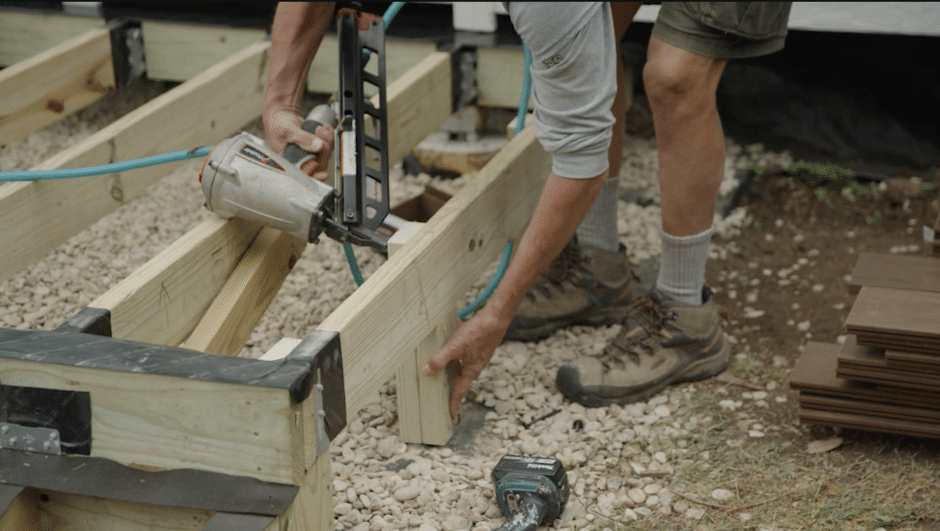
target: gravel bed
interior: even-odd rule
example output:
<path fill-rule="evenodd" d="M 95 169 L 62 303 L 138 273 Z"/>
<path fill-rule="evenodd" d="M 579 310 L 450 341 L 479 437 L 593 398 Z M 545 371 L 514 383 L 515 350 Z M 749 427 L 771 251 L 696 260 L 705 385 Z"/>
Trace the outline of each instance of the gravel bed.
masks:
<path fill-rule="evenodd" d="M 707 456 L 695 455 L 686 448 L 689 435 L 707 428 L 714 418 L 691 407 L 698 386 L 684 385 L 632 406 L 589 409 L 565 401 L 554 387 L 555 370 L 563 363 L 601 350 L 619 327 L 574 327 L 537 343 L 506 342 L 471 389 L 466 411 L 481 412 L 465 442 L 442 448 L 403 444 L 398 438 L 394 381 L 386 385 L 331 445 L 336 530 L 492 530 L 502 523 L 489 474 L 499 457 L 508 453 L 559 457 L 567 468 L 573 493 L 556 529 L 606 529 L 614 523 L 645 518 L 653 513 L 680 514 L 692 520 L 702 519 L 710 509 L 699 489 L 671 479 L 673 472 Z M 53 329 L 210 215 L 202 206 L 202 194 L 195 176 L 202 161 L 184 162 L 141 197 L 131 201 L 60 246 L 41 261 L 0 285 L 2 326 L 24 329 Z M 283 337 L 304 337 L 356 289 L 339 244 L 324 238 L 320 245 L 309 246 L 248 341 L 241 356 L 258 357 Z M 645 196 L 648 204 L 620 201 L 618 231 L 635 264 L 659 255 L 659 215 L 655 144 L 648 138 L 627 137 L 620 189 Z M 0 170 L 27 169 L 150 98 L 162 88 L 148 83 L 128 95 L 114 95 L 76 116 L 0 150 Z M 789 155 L 767 153 L 759 146 L 741 147 L 729 141 L 723 195 L 734 191 L 734 173 L 755 163 L 789 165 Z M 393 171 L 393 202 L 415 195 L 428 183 L 456 192 L 472 175 L 450 180 L 404 174 L 399 166 Z M 732 411 L 748 401 L 758 405 L 787 398 L 781 386 L 771 381 L 764 389 L 730 393 L 720 406 Z M 356 254 L 366 278 L 383 264 L 384 257 L 368 249 L 357 249 Z M 718 239 L 731 239 L 747 213 L 739 210 L 718 223 Z M 723 488 L 703 493 L 710 503 L 726 504 L 736 494 Z M 492 266 L 465 296 L 470 301 L 490 278 Z M 747 427 L 752 437 L 762 437 L 768 428 L 757 424 Z M 714 258 L 728 251 L 728 244 L 712 244 Z M 257 121 L 246 129 L 261 134 Z"/>

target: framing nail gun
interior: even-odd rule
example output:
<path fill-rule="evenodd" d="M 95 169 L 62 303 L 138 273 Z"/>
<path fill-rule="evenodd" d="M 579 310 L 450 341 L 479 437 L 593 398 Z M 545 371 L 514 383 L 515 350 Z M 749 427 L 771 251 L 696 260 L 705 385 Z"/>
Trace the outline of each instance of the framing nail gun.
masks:
<path fill-rule="evenodd" d="M 367 29 L 360 29 L 354 15 L 346 13 L 337 19 L 339 50 L 339 98 L 335 105 L 322 105 L 315 108 L 304 123 L 304 129 L 312 133 L 321 123 L 329 123 L 337 133 L 335 164 L 338 189 L 310 177 L 300 171 L 299 166 L 311 155 L 295 145 L 288 146 L 283 157 L 274 152 L 259 138 L 246 132 L 220 142 L 208 156 L 199 177 L 208 209 L 225 218 L 240 218 L 276 228 L 310 242 L 316 242 L 322 233 L 336 240 L 386 250 L 387 238 L 401 220 L 389 215 L 388 156 L 384 27 L 380 20 L 369 24 Z M 364 95 L 366 85 L 378 89 L 378 106 L 373 105 Z M 365 70 L 369 61 L 375 61 L 374 74 Z"/>

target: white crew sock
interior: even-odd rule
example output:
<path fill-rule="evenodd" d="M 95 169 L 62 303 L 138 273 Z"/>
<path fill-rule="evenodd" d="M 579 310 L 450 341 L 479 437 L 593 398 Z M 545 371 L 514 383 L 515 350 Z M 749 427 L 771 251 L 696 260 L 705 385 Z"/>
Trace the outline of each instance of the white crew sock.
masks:
<path fill-rule="evenodd" d="M 579 244 L 587 245 L 611 252 L 618 252 L 620 244 L 617 229 L 617 220 L 618 190 L 619 179 L 615 177 L 606 180 L 586 215 L 577 228 L 576 233 Z"/>
<path fill-rule="evenodd" d="M 702 294 L 706 266 L 710 241 L 714 230 L 713 226 L 698 234 L 682 237 L 672 236 L 661 229 L 662 253 L 659 274 L 656 285 L 656 290 L 670 299 L 676 302 L 692 305 L 703 305 Z"/>

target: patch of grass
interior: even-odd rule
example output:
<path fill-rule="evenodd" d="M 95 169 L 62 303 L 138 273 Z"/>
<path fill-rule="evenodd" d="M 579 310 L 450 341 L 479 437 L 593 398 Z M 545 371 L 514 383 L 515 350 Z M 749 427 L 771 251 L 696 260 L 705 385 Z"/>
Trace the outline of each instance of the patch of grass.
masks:
<path fill-rule="evenodd" d="M 717 398 L 709 393 L 694 392 L 688 394 L 683 407 L 683 424 L 693 417 L 712 420 L 700 422 L 701 428 L 681 437 L 685 463 L 675 463 L 675 474 L 655 480 L 674 492 L 673 508 L 680 499 L 688 506 L 705 508 L 705 515 L 696 521 L 675 510 L 668 516 L 656 512 L 637 521 L 619 521 L 598 517 L 587 529 L 619 531 L 651 531 L 665 529 L 680 531 L 703 531 L 776 529 L 781 530 L 811 529 L 821 531 L 870 530 L 882 527 L 894 531 L 923 529 L 917 522 L 940 515 L 940 499 L 935 494 L 940 486 L 940 464 L 934 451 L 919 452 L 923 446 L 906 447 L 895 437 L 862 437 L 826 454 L 808 454 L 803 451 L 805 442 L 774 440 L 770 438 L 746 438 L 737 424 L 744 412 L 721 410 Z M 730 490 L 736 496 L 727 502 L 711 499 L 712 491 L 718 488 Z"/>

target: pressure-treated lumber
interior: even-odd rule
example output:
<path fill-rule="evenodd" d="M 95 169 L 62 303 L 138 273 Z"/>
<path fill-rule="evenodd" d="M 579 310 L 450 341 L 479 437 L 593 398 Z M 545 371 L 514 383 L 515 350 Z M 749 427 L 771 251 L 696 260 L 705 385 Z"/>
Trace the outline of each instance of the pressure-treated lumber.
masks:
<path fill-rule="evenodd" d="M 215 142 L 260 114 L 269 48 L 269 43 L 258 42 L 130 113 L 99 132 L 34 168 L 38 170 L 89 166 L 196 147 Z M 118 174 L 55 181 L 7 183 L 0 188 L 0 248 L 5 249 L 0 258 L 0 282 L 42 257 L 67 239 L 113 210 L 125 201 L 138 195 L 169 172 L 168 165 L 140 169 Z"/>
<path fill-rule="evenodd" d="M 236 28 L 214 25 L 159 21 L 143 21 L 142 26 L 147 62 L 147 76 L 151 79 L 174 81 L 188 80 L 227 56 L 266 36 L 266 30 L 250 28 Z M 386 78 L 388 83 L 392 83 L 407 73 L 417 64 L 436 51 L 436 45 L 432 42 L 407 40 L 390 38 L 386 40 Z M 308 75 L 307 88 L 310 92 L 330 94 L 338 90 L 337 35 L 326 35 L 312 64 Z"/>
<path fill-rule="evenodd" d="M 342 338 L 347 407 L 347 417 L 355 415 L 419 345 L 438 325 L 440 319 L 455 312 L 454 302 L 466 291 L 482 270 L 496 258 L 508 239 L 528 222 L 549 171 L 549 159 L 536 141 L 534 127 L 529 126 L 514 139 L 427 223 L 426 227 L 375 273 L 320 325 L 321 329 L 340 332 Z"/>
<path fill-rule="evenodd" d="M 72 16 L 56 13 L 41 13 L 33 11 L 15 11 L 8 8 L 0 8 L 0 66 L 9 66 L 52 48 L 72 38 L 94 29 L 103 27 L 105 23 L 104 19 Z"/>
<path fill-rule="evenodd" d="M 67 41 L 47 51 L 8 67 L 0 71 L 0 123 L 0 145 L 5 145 L 20 139 L 98 100 L 115 88 L 115 80 L 111 53 L 110 32 L 106 29 L 95 29 Z"/>
<path fill-rule="evenodd" d="M 478 95 L 477 104 L 484 107 L 495 107 L 518 108 L 524 72 L 524 61 L 522 48 L 490 47 L 479 47 L 477 51 L 477 85 Z M 529 110 L 533 109 L 533 102 L 531 97 L 528 103 Z"/>
<path fill-rule="evenodd" d="M 92 457 L 108 458 L 124 464 L 163 469 L 190 468 L 254 477 L 266 481 L 290 483 L 294 478 L 292 454 L 295 426 L 294 412 L 288 390 L 245 385 L 238 385 L 134 372 L 116 373 L 108 370 L 6 359 L 0 365 L 0 380 L 9 385 L 89 392 L 92 405 Z"/>
<path fill-rule="evenodd" d="M 267 531 L 330 531 L 334 529 L 333 507 L 331 489 L 332 481 L 329 454 L 325 453 L 309 466 L 296 499 L 289 509 L 268 526 Z"/>
<path fill-rule="evenodd" d="M 234 356 L 240 352 L 250 334 L 274 298 L 287 276 L 305 249 L 307 243 L 279 230 L 265 227 L 261 231 L 240 261 L 191 335 L 181 346 L 187 348 L 215 354 Z"/>
<path fill-rule="evenodd" d="M 451 115 L 451 88 L 450 55 L 442 52 L 433 52 L 428 55 L 406 74 L 388 86 L 386 92 L 388 110 L 387 115 L 389 137 L 388 142 L 389 161 L 393 163 L 404 158 L 419 141 L 432 132 Z M 373 98 L 373 105 L 378 103 Z"/>
<path fill-rule="evenodd" d="M 453 333 L 456 319 L 454 315 L 443 315 L 430 334 L 422 340 L 412 353 L 406 356 L 396 373 L 396 393 L 399 415 L 399 437 L 403 442 L 436 445 L 445 445 L 450 438 L 456 425 L 456 420 L 449 416 L 448 404 L 451 382 L 445 380 L 448 376 L 447 370 L 430 378 L 420 376 L 420 368 L 426 358 L 434 353 Z M 398 252 L 425 227 L 424 223 L 410 222 L 396 232 L 388 242 L 388 256 L 393 256 Z"/>
<path fill-rule="evenodd" d="M 177 346 L 190 335 L 229 278 L 232 272 L 261 229 L 259 225 L 239 220 L 228 221 L 216 216 L 211 216 L 118 284 L 92 302 L 89 307 L 110 310 L 113 337 L 154 344 Z"/>
<path fill-rule="evenodd" d="M 21 496 L 24 503 L 25 516 L 36 522 L 33 527 L 24 527 L 22 531 L 55 531 L 67 529 L 97 529 L 128 529 L 154 531 L 200 531 L 212 515 L 210 511 L 161 507 L 143 504 L 130 503 L 37 489 L 26 489 Z M 20 528 L 14 527 L 9 531 L 20 531 Z M 10 528 L 0 526 L 5 531 Z"/>
<path fill-rule="evenodd" d="M 389 85 L 406 74 L 410 76 L 414 74 L 411 69 L 437 51 L 434 42 L 405 40 L 390 38 L 385 40 L 386 58 L 386 80 Z M 338 89 L 338 77 L 337 54 L 338 39 L 336 35 L 326 35 L 311 66 L 308 76 L 307 88 L 310 92 L 331 94 Z M 389 134 L 393 139 L 395 135 L 390 130 Z"/>
<path fill-rule="evenodd" d="M 3 513 L 0 513 L 0 529 L 7 531 L 34 531 L 39 529 L 39 517 L 29 489 L 22 489 L 19 494 L 15 496 L 13 500 Z M 13 487 L 1 486 L 10 489 L 14 489 Z M 35 497 L 38 497 L 38 492 Z"/>
<path fill-rule="evenodd" d="M 267 32 L 263 29 L 249 28 L 238 28 L 225 26 L 144 20 L 141 24 L 147 67 L 147 78 L 157 80 L 184 81 L 192 78 L 229 56 L 264 38 Z"/>
<path fill-rule="evenodd" d="M 449 368 L 432 377 L 421 376 L 420 369 L 427 357 L 435 353 L 455 331 L 456 315 L 442 315 L 440 321 L 412 352 L 405 356 L 403 362 L 396 372 L 396 391 L 399 416 L 399 437 L 403 442 L 442 446 L 447 444 L 453 434 L 458 419 L 449 417 L 449 397 L 455 375 Z"/>

